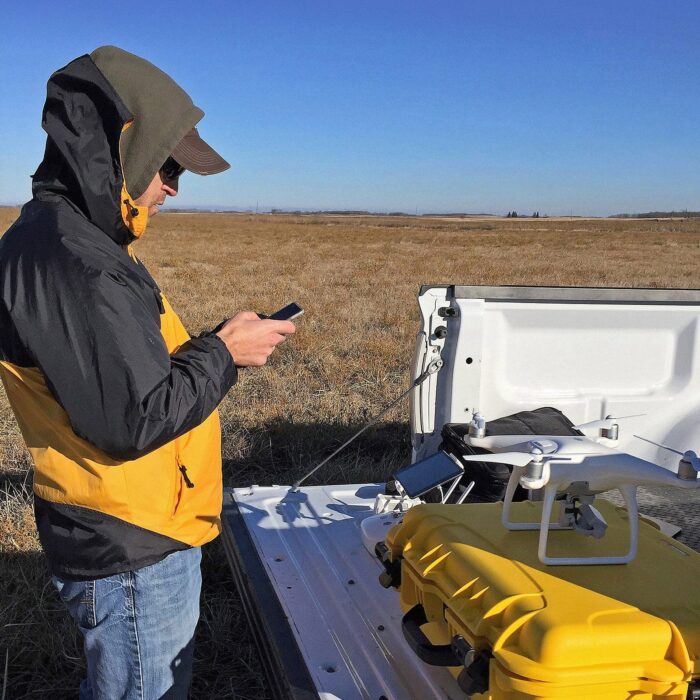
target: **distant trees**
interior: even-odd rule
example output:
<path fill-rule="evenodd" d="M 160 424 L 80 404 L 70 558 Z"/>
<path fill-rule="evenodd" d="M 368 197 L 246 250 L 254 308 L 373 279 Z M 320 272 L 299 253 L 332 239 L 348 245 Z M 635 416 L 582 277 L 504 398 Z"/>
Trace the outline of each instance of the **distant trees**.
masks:
<path fill-rule="evenodd" d="M 506 216 L 506 218 L 518 218 L 519 215 L 518 215 L 517 211 L 509 211 Z M 532 218 L 540 218 L 540 214 L 538 210 L 532 213 Z"/>
<path fill-rule="evenodd" d="M 700 217 L 700 211 L 692 211 L 685 210 L 681 211 L 655 211 L 642 213 L 628 214 L 630 213 L 611 215 L 610 218 L 696 218 Z"/>

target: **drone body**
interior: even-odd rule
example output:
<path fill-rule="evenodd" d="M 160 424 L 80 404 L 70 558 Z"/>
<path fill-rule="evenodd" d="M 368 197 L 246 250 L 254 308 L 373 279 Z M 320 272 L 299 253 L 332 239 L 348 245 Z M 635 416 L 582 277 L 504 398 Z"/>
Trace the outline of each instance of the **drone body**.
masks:
<path fill-rule="evenodd" d="M 670 486 L 689 489 L 700 488 L 700 481 L 697 477 L 700 461 L 693 452 L 678 452 L 682 457 L 677 474 L 656 464 L 620 451 L 611 446 L 615 441 L 602 435 L 597 439 L 584 436 L 536 436 L 510 435 L 476 437 L 473 432 L 463 438 L 468 445 L 489 450 L 492 454 L 464 455 L 465 461 L 506 463 L 513 467 L 504 499 L 502 523 L 509 530 L 540 530 L 538 556 L 543 563 L 551 565 L 581 565 L 626 564 L 636 557 L 638 533 L 638 512 L 636 490 L 638 486 Z M 601 538 L 608 526 L 593 504 L 596 495 L 613 489 L 620 490 L 627 507 L 630 525 L 630 543 L 627 553 L 616 556 L 594 557 L 551 557 L 546 553 L 549 530 L 572 529 L 580 534 Z M 532 491 L 542 489 L 544 496 L 541 523 L 511 522 L 510 511 L 517 484 Z M 609 418 L 576 427 L 583 429 L 597 428 L 608 434 L 617 419 Z M 561 504 L 557 522 L 551 522 L 555 502 Z M 485 426 L 480 426 L 480 433 L 485 433 Z"/>

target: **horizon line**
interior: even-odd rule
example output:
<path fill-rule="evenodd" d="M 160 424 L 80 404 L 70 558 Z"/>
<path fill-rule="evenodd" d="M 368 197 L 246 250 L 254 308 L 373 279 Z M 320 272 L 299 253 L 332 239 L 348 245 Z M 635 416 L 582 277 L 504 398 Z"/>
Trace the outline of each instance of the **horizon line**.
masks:
<path fill-rule="evenodd" d="M 573 213 L 541 213 L 536 210 L 531 214 L 519 214 L 514 210 L 505 215 L 490 212 L 436 211 L 427 210 L 410 212 L 398 210 L 378 210 L 350 208 L 338 208 L 318 209 L 310 207 L 273 207 L 214 205 L 190 205 L 192 206 L 166 207 L 162 208 L 160 213 L 220 213 L 279 214 L 356 215 L 423 217 L 437 216 L 475 218 L 483 217 L 498 218 L 636 218 L 698 218 L 700 211 L 690 210 L 669 210 L 659 209 L 642 212 L 623 212 L 602 215 Z M 0 202 L 0 208 L 20 208 L 26 203 L 12 203 Z"/>

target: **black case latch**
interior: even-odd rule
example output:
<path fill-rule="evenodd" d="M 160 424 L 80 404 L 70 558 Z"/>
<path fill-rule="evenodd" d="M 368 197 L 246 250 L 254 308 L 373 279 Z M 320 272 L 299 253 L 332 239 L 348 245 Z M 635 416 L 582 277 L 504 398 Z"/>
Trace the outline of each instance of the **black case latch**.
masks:
<path fill-rule="evenodd" d="M 381 562 L 385 570 L 379 577 L 379 581 L 382 586 L 387 589 L 391 587 L 398 588 L 401 583 L 401 558 L 394 561 L 391 560 L 391 552 L 384 542 L 378 542 L 375 547 L 375 553 L 377 557 Z"/>
<path fill-rule="evenodd" d="M 461 635 L 456 635 L 452 641 L 452 648 L 455 655 L 464 666 L 458 677 L 458 683 L 461 689 L 468 695 L 487 692 L 489 685 L 489 672 L 490 660 L 494 657 L 489 650 L 476 651 Z"/>

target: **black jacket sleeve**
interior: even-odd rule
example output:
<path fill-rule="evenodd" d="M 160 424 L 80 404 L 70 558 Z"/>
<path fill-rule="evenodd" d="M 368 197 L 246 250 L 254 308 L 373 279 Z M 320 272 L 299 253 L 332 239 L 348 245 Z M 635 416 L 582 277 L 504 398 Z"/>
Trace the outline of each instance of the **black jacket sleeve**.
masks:
<path fill-rule="evenodd" d="M 116 459 L 134 459 L 168 442 L 203 422 L 216 407 L 236 380 L 236 368 L 223 341 L 211 332 L 184 343 L 173 355 L 169 354 L 160 331 L 158 291 L 141 277 L 131 274 L 126 263 L 116 266 L 96 267 L 64 255 L 57 256 L 33 271 L 21 294 L 15 296 L 25 308 L 12 313 L 28 352 L 42 371 L 50 390 L 67 413 L 74 432 Z"/>

